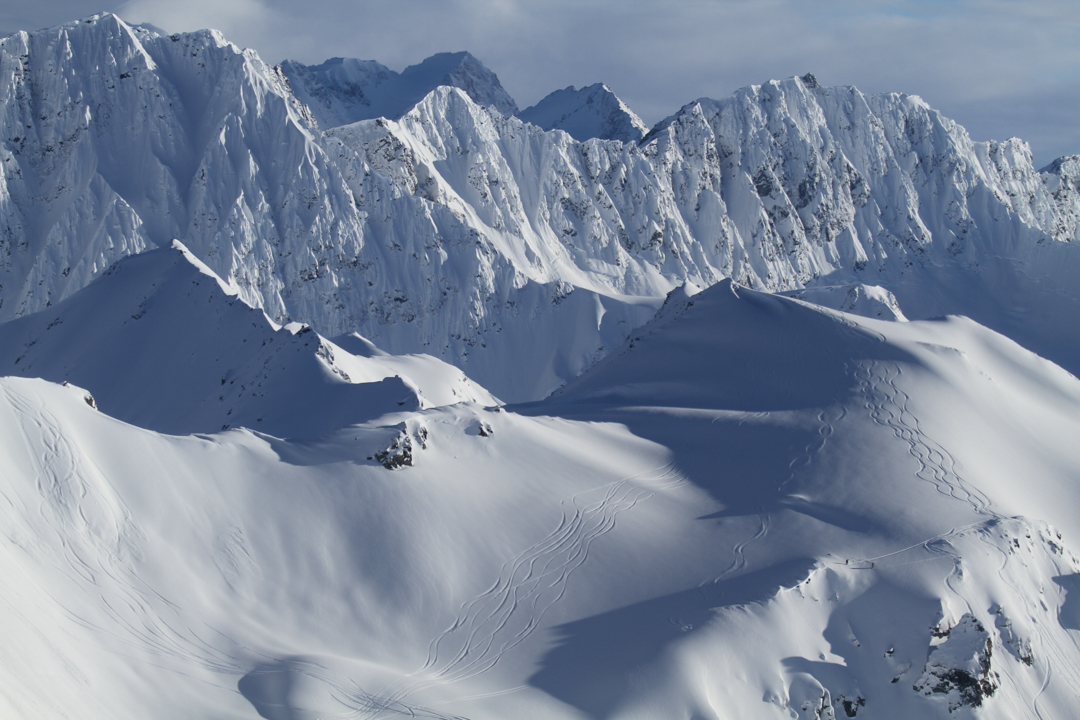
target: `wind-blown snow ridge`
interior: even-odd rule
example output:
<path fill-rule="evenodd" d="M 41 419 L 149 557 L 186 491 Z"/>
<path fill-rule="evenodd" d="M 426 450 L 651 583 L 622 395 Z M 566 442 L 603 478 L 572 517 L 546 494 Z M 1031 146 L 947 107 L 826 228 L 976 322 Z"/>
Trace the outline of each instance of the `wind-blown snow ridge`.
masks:
<path fill-rule="evenodd" d="M 726 100 L 692 102 L 636 144 L 593 140 L 582 143 L 482 108 L 460 90 L 440 86 L 397 121 L 367 120 L 321 133 L 280 73 L 211 32 L 166 36 L 105 15 L 38 33 L 13 35 L 0 46 L 3 176 L 0 182 L 0 319 L 18 317 L 68 297 L 119 258 L 177 239 L 278 323 L 303 320 L 328 337 L 357 331 L 391 353 L 427 352 L 458 366 L 506 400 L 537 398 L 569 380 L 624 340 L 670 290 L 688 281 L 706 287 L 725 277 L 774 292 L 814 285 L 883 287 L 910 318 L 965 313 L 1074 370 L 1080 369 L 1076 323 L 1057 322 L 1076 313 L 1075 274 L 1078 194 L 1068 160 L 1037 173 L 1024 142 L 974 143 L 961 128 L 910 95 L 866 95 L 853 88 L 812 88 L 798 78 L 745 88 Z M 534 321 L 535 333 L 514 334 L 522 316 Z"/>

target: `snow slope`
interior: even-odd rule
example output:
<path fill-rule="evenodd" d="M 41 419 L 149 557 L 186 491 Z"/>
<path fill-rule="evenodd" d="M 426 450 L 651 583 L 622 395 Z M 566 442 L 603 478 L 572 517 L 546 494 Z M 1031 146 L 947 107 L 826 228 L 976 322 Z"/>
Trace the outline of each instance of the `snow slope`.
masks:
<path fill-rule="evenodd" d="M 344 58 L 333 58 L 319 65 L 309 66 L 290 60 L 282 62 L 280 67 L 296 97 L 310 109 L 321 128 L 326 129 L 378 117 L 397 119 L 438 86 L 456 87 L 462 90 L 477 104 L 494 107 L 505 116 L 517 113 L 516 103 L 502 87 L 496 75 L 468 52 L 453 53 L 439 53 L 398 73 L 376 62 Z"/>
<path fill-rule="evenodd" d="M 494 404 L 498 401 L 455 369 L 429 356 L 391 357 L 368 350 L 358 357 L 299 324 L 280 329 L 236 297 L 236 293 L 178 242 L 171 248 L 159 248 L 119 262 L 82 292 L 39 313 L 0 325 L 0 374 L 40 377 L 57 382 L 70 382 L 89 391 L 102 411 L 138 426 L 173 434 L 206 433 L 243 425 L 279 437 L 308 438 L 391 412 L 465 401 Z M 342 340 L 357 346 L 359 336 Z"/>
<path fill-rule="evenodd" d="M 314 717 L 549 718 L 724 717 L 1065 718 L 1077 704 L 1076 583 L 1077 485 L 1080 381 L 1001 336 L 962 318 L 904 323 L 873 321 L 723 283 L 695 295 L 674 291 L 659 316 L 600 364 L 547 402 L 496 410 L 471 404 L 398 412 L 299 443 L 238 429 L 200 436 L 167 436 L 125 424 L 87 405 L 83 389 L 19 377 L 0 380 L 3 543 L 0 558 L 5 643 L 0 653 L 6 709 L 20 717 L 282 718 Z"/>
<path fill-rule="evenodd" d="M 575 139 L 582 142 L 595 138 L 628 142 L 638 142 L 648 131 L 648 127 L 632 110 L 605 85 L 599 83 L 579 89 L 573 86 L 551 93 L 535 105 L 516 113 L 519 118 L 547 130 L 559 129 L 568 133 Z"/>
<path fill-rule="evenodd" d="M 1073 370 L 1078 372 L 1075 276 L 1078 193 L 1073 159 L 1036 171 L 1023 141 L 973 143 L 964 130 L 910 95 L 870 95 L 796 78 L 742 89 L 729 99 L 691 102 L 638 143 L 592 140 L 582 143 L 479 106 L 463 91 L 439 86 L 397 121 L 367 120 L 321 132 L 282 74 L 212 31 L 168 36 L 106 14 L 45 31 L 12 35 L 0 44 L 0 165 L 0 320 L 18 317 L 69 297 L 121 257 L 180 240 L 201 260 L 279 324 L 302 320 L 329 337 L 357 331 L 391 353 L 429 353 L 461 368 L 504 400 L 536 399 L 565 383 L 623 341 L 674 288 L 688 282 L 704 287 L 724 278 L 774 292 L 812 286 L 879 286 L 892 293 L 909 319 L 960 312 Z"/>
<path fill-rule="evenodd" d="M 1077 631 L 1071 608 L 1076 558 L 1062 537 L 1075 537 L 1075 433 L 1080 386 L 1074 376 L 963 317 L 905 324 L 864 319 L 740 288 L 725 281 L 694 296 L 675 290 L 656 319 L 634 333 L 625 346 L 549 400 L 520 410 L 594 422 L 615 422 L 669 449 L 679 473 L 717 504 L 695 518 L 745 533 L 721 545 L 728 564 L 718 576 L 690 592 L 666 595 L 567 625 L 533 682 L 599 717 L 673 716 L 764 717 L 1066 717 L 1076 705 Z M 797 557 L 817 559 L 806 577 L 786 590 L 762 592 Z M 621 659 L 604 668 L 599 649 Z M 766 601 L 746 593 L 756 582 Z M 1054 688 L 1058 671 L 1071 680 Z"/>

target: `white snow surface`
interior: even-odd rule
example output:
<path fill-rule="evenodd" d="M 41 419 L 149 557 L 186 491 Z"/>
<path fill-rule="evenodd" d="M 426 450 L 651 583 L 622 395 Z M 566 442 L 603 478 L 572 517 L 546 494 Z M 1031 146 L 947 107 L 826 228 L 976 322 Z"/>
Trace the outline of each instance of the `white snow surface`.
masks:
<path fill-rule="evenodd" d="M 519 118 L 547 130 L 559 129 L 568 133 L 575 139 L 582 142 L 595 138 L 628 142 L 638 142 L 648 131 L 648 126 L 609 88 L 600 82 L 578 90 L 573 86 L 551 93 L 535 105 L 516 113 Z"/>
<path fill-rule="evenodd" d="M 398 118 L 438 86 L 456 87 L 462 90 L 477 104 L 494 107 L 505 116 L 517 113 L 517 105 L 502 86 L 497 76 L 467 51 L 454 53 L 439 53 L 398 73 L 376 62 L 347 58 L 333 58 L 319 65 L 309 66 L 288 59 L 279 65 L 296 97 L 308 107 L 321 128 L 325 129 L 373 118 Z"/>
<path fill-rule="evenodd" d="M 37 33 L 18 33 L 0 42 L 0 320 L 21 317 L 72 295 L 117 259 L 178 240 L 278 324 L 304 321 L 328 338 L 357 331 L 391 353 L 428 353 L 456 365 L 504 400 L 536 399 L 565 383 L 616 347 L 675 288 L 687 282 L 706 287 L 725 277 L 768 291 L 862 284 L 889 290 L 909 319 L 956 313 L 967 315 L 1074 371 L 1080 371 L 1076 292 L 1078 207 L 1075 157 L 1035 171 L 1028 146 L 1020 140 L 980 143 L 913 95 L 867 95 L 851 87 L 822 88 L 797 78 L 744 88 L 728 99 L 691 102 L 636 144 L 593 139 L 582 143 L 479 105 L 460 89 L 438 86 L 396 121 L 371 119 L 322 131 L 282 73 L 212 31 L 169 36 L 106 14 Z"/>
<path fill-rule="evenodd" d="M 152 393 L 130 363 L 88 403 L 89 388 L 29 378 L 0 378 L 0 603 L 0 709 L 14 718 L 554 718 L 1067 718 L 1078 704 L 1080 563 L 1072 548 L 1078 535 L 1080 380 L 1002 336 L 961 317 L 903 323 L 872 320 L 723 283 L 699 292 L 679 287 L 656 316 L 590 371 L 545 402 L 499 408 L 470 403 L 395 410 L 315 437 L 284 439 L 242 428 L 180 437 L 111 418 L 108 407 L 181 403 L 186 387 L 200 393 L 198 373 L 161 373 L 166 396 Z M 21 365 L 56 331 L 70 334 L 49 352 L 119 359 L 104 344 L 149 323 L 213 346 L 198 353 L 239 356 L 260 335 L 240 327 L 259 318 L 177 245 L 131 258 L 72 300 L 57 305 L 52 329 L 11 322 L 35 339 Z M 260 331 L 300 357 L 314 352 L 302 333 Z M 380 451 L 408 446 L 408 462 L 384 468 Z M 356 361 L 385 357 L 369 343 L 353 338 Z M 105 312 L 146 296 L 141 318 Z M 299 382 L 309 370 L 298 364 L 274 370 Z M 183 307 L 198 328 L 173 327 Z M 98 312 L 103 339 L 81 312 Z"/>

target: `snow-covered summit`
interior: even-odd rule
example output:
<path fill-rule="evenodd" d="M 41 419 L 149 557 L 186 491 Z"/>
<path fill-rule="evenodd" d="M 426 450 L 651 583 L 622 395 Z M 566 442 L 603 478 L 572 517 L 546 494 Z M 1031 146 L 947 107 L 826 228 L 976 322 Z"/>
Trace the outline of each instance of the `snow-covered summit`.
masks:
<path fill-rule="evenodd" d="M 503 88 L 497 76 L 469 52 L 443 53 L 436 54 L 415 65 L 407 67 L 401 74 L 402 79 L 421 87 L 453 86 L 461 89 L 472 99 L 480 105 L 495 107 L 504 116 L 513 115 L 517 110 L 517 105 Z"/>
<path fill-rule="evenodd" d="M 598 83 L 581 89 L 571 86 L 548 95 L 535 105 L 517 113 L 518 117 L 546 130 L 559 129 L 568 133 L 577 140 L 582 142 L 594 138 L 632 142 L 640 140 L 648 131 L 647 125 L 605 84 Z"/>
<path fill-rule="evenodd" d="M 517 105 L 502 86 L 497 76 L 468 52 L 446 53 L 434 55 L 398 73 L 377 62 L 345 58 L 333 58 L 319 65 L 309 66 L 290 60 L 283 61 L 280 67 L 297 97 L 310 108 L 321 128 L 326 129 L 367 119 L 382 117 L 394 119 L 406 112 L 436 87 L 447 86 L 460 88 L 479 105 L 494 106 L 503 116 L 517 113 Z"/>

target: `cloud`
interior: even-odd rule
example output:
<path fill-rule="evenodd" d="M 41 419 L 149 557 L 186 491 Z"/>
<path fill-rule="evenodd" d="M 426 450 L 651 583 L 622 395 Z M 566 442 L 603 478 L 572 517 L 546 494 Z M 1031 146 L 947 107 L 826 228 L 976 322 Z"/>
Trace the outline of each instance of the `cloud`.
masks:
<path fill-rule="evenodd" d="M 131 22 L 148 22 L 170 32 L 186 32 L 208 28 L 220 29 L 226 36 L 235 41 L 240 36 L 248 37 L 255 41 L 251 46 L 257 49 L 260 45 L 273 46 L 277 23 L 272 10 L 259 0 L 186 0 L 182 3 L 153 0 L 130 0 L 117 6 L 117 13 Z"/>
<path fill-rule="evenodd" d="M 107 0 L 105 4 L 91 0 L 42 0 L 38 2 L 8 2 L 0 5 L 0 34 L 5 36 L 19 30 L 31 31 L 54 26 L 86 17 L 105 10 L 112 10 Z"/>

